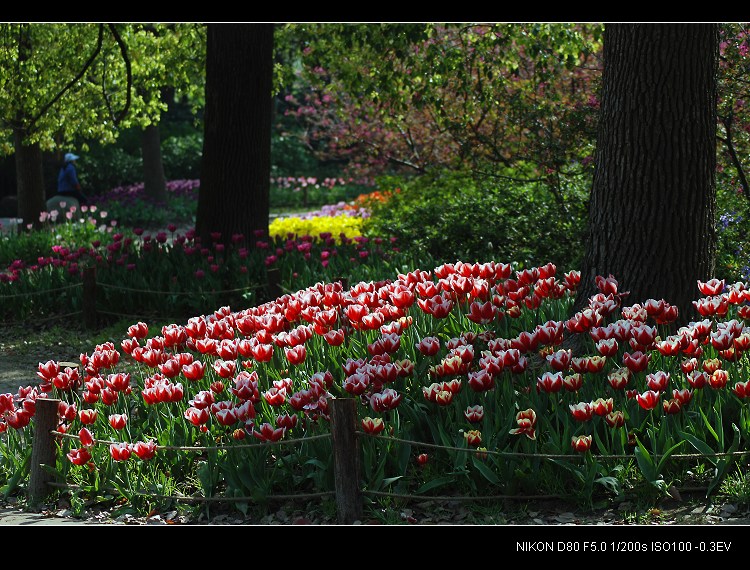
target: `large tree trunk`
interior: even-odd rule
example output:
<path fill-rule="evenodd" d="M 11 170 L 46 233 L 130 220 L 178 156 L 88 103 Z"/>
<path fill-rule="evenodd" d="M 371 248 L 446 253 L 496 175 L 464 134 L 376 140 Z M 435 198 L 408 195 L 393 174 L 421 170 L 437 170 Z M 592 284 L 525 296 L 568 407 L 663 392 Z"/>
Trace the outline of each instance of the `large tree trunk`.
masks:
<path fill-rule="evenodd" d="M 219 232 L 226 243 L 233 234 L 242 234 L 249 240 L 253 240 L 253 230 L 268 230 L 272 101 L 273 38 L 273 24 L 209 24 L 207 33 L 206 96 L 204 123 L 204 139 L 197 221 L 197 231 L 205 242 L 212 232 Z"/>
<path fill-rule="evenodd" d="M 682 322 L 692 314 L 691 301 L 698 297 L 697 281 L 711 278 L 714 268 L 716 240 L 714 231 L 716 146 L 716 76 L 718 56 L 718 25 L 711 24 L 607 24 L 604 33 L 604 65 L 601 114 L 595 159 L 596 167 L 590 204 L 590 237 L 582 271 L 582 280 L 576 305 L 579 309 L 595 290 L 594 280 L 597 275 L 613 274 L 620 284 L 620 291 L 631 291 L 625 304 L 663 298 L 678 306 Z"/>
<path fill-rule="evenodd" d="M 163 203 L 167 201 L 166 185 L 161 150 L 160 133 L 158 124 L 151 124 L 143 129 L 141 135 L 143 168 L 144 178 L 144 186 L 145 194 L 155 200 Z"/>
<path fill-rule="evenodd" d="M 39 215 L 46 207 L 46 195 L 44 184 L 42 161 L 42 155 L 39 144 L 24 144 L 24 133 L 16 128 L 14 132 L 14 145 L 17 183 L 18 217 L 23 219 L 23 225 L 31 224 L 39 225 Z"/>

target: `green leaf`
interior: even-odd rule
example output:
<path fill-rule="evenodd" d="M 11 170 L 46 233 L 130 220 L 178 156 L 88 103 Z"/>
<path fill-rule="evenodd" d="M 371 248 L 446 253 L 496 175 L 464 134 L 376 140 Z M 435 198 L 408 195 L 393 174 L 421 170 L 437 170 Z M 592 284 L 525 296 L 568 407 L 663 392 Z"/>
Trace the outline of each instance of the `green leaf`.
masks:
<path fill-rule="evenodd" d="M 403 476 L 394 476 L 396 477 L 385 478 L 383 481 L 383 486 L 389 486 L 393 483 L 403 478 Z"/>
<path fill-rule="evenodd" d="M 710 484 L 707 490 L 707 496 L 709 496 L 716 487 L 720 484 L 724 477 L 727 469 L 730 464 L 734 463 L 735 459 L 731 456 L 726 456 L 720 458 L 716 466 L 716 470 L 715 475 Z M 733 442 L 728 451 L 728 453 L 732 453 L 736 452 L 739 446 L 740 438 L 740 431 L 736 425 L 732 424 L 733 431 L 734 433 Z"/>
<path fill-rule="evenodd" d="M 653 460 L 648 451 L 643 445 L 641 441 L 637 438 L 637 446 L 634 451 L 635 456 L 640 469 L 646 480 L 651 483 L 655 483 L 657 478 L 657 472 Z"/>
<path fill-rule="evenodd" d="M 608 476 L 597 478 L 594 482 L 599 484 L 603 486 L 614 493 L 618 496 L 622 493 L 622 490 L 619 481 L 614 477 Z"/>
<path fill-rule="evenodd" d="M 473 456 L 472 461 L 474 465 L 484 478 L 488 480 L 491 484 L 496 485 L 500 484 L 500 480 L 496 473 L 481 459 Z"/>
<path fill-rule="evenodd" d="M 426 483 L 419 488 L 416 492 L 417 495 L 425 493 L 428 491 L 441 487 L 448 484 L 455 483 L 455 478 L 450 476 L 444 476 L 432 480 Z"/>
<path fill-rule="evenodd" d="M 671 455 L 678 447 L 684 443 L 683 441 L 679 441 L 667 450 L 661 458 L 656 468 L 656 474 L 660 473 L 664 465 Z"/>
<path fill-rule="evenodd" d="M 705 459 L 709 461 L 712 465 L 716 466 L 717 462 L 716 458 L 712 456 L 715 452 L 709 445 L 694 435 L 688 433 L 683 431 L 677 431 L 681 438 L 689 443 L 700 453 L 706 456 Z"/>
<path fill-rule="evenodd" d="M 706 426 L 708 430 L 719 444 L 721 444 L 721 438 L 720 437 L 711 425 L 709 420 L 704 411 L 701 408 L 700 412 Z"/>

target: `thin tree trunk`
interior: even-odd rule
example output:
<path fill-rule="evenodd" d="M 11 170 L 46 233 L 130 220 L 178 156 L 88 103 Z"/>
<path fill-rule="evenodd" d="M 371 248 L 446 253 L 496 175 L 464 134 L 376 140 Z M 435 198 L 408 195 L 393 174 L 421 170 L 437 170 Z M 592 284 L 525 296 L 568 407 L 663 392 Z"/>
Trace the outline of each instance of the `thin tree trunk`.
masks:
<path fill-rule="evenodd" d="M 24 225 L 30 224 L 39 225 L 39 216 L 46 206 L 46 196 L 44 184 L 41 149 L 37 143 L 29 145 L 24 143 L 24 136 L 22 131 L 15 129 L 14 134 L 14 144 L 17 181 L 18 217 L 22 219 Z"/>
<path fill-rule="evenodd" d="M 166 184 L 161 151 L 160 132 L 158 124 L 151 124 L 143 129 L 141 134 L 144 180 L 144 187 L 146 195 L 159 202 L 165 203 L 167 199 Z"/>
<path fill-rule="evenodd" d="M 595 160 L 596 167 L 590 204 L 590 235 L 582 272 L 582 281 L 576 305 L 581 308 L 595 291 L 595 276 L 613 274 L 620 283 L 620 291 L 631 291 L 625 304 L 663 298 L 680 309 L 681 321 L 686 321 L 692 312 L 691 301 L 698 297 L 697 281 L 713 277 L 716 243 L 714 223 L 715 210 L 716 124 L 716 76 L 718 56 L 718 26 L 714 24 L 607 24 L 604 35 L 604 69 L 601 113 Z"/>
<path fill-rule="evenodd" d="M 241 234 L 252 242 L 255 230 L 268 231 L 272 102 L 273 36 L 274 28 L 273 24 L 209 24 L 207 37 L 206 100 L 204 123 L 204 140 L 196 230 L 205 242 L 213 232 L 221 233 L 221 240 L 227 242 L 233 234 Z"/>

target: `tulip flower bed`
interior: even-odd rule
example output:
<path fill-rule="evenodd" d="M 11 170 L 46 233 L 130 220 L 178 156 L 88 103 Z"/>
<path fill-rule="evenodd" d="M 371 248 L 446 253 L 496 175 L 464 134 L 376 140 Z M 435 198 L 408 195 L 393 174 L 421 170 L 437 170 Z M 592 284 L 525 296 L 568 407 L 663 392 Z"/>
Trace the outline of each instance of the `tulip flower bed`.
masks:
<path fill-rule="evenodd" d="M 169 224 L 167 230 L 153 234 L 140 229 L 121 229 L 101 210 L 84 206 L 80 211 L 70 210 L 61 215 L 43 213 L 44 228 L 23 235 L 0 238 L 0 260 L 8 265 L 0 274 L 0 299 L 14 299 L 0 305 L 0 317 L 10 320 L 43 318 L 80 309 L 82 305 L 81 275 L 85 267 L 95 267 L 101 287 L 99 303 L 108 312 L 131 313 L 136 305 L 142 314 L 189 315 L 209 310 L 226 302 L 248 304 L 262 300 L 256 289 L 267 284 L 266 268 L 280 268 L 284 287 L 300 286 L 342 275 L 363 279 L 409 262 L 390 240 L 363 238 L 358 231 L 346 231 L 349 226 L 336 220 L 359 220 L 350 216 L 313 218 L 312 223 L 299 220 L 293 231 L 258 241 L 250 249 L 238 246 L 243 236 L 213 236 L 210 243 L 203 245 L 193 231 L 179 233 L 175 224 Z M 71 223 L 53 224 L 58 215 L 66 217 Z"/>
<path fill-rule="evenodd" d="M 553 265 L 513 272 L 510 265 L 458 263 L 398 275 L 394 281 L 360 282 L 345 290 L 340 283 L 321 283 L 253 308 L 231 311 L 229 307 L 153 332 L 143 322 L 130 326 L 119 346 L 108 342 L 81 356 L 79 367 L 67 367 L 53 361 L 38 365 L 39 385 L 0 396 L 3 463 L 0 467 L 6 492 L 21 484 L 28 468 L 30 428 L 38 398 L 59 397 L 59 431 L 76 437 L 61 439 L 56 474 L 92 498 L 115 492 L 143 508 L 170 502 L 169 495 L 243 497 L 261 501 L 271 494 L 332 490 L 331 440 L 311 437 L 327 434 L 331 398 L 354 398 L 358 403 L 362 453 L 362 475 L 366 490 L 408 492 L 418 496 L 449 492 L 461 494 L 556 494 L 588 501 L 604 492 L 619 495 L 637 483 L 663 491 L 691 473 L 703 473 L 710 493 L 735 464 L 733 453 L 747 449 L 750 433 L 746 352 L 750 347 L 750 330 L 744 326 L 750 293 L 743 283 L 728 286 L 717 280 L 698 284 L 703 296 L 694 305 L 704 319 L 675 330 L 677 310 L 663 299 L 625 306 L 615 278 L 597 278 L 600 293 L 591 298 L 585 311 L 569 314 L 580 275 L 572 271 L 559 278 Z M 566 336 L 577 339 L 584 350 L 575 356 L 564 345 Z M 282 449 L 272 444 L 291 439 L 302 441 Z M 269 443 L 262 447 L 248 446 L 248 441 Z M 436 444 L 437 448 L 421 449 L 419 443 Z"/>

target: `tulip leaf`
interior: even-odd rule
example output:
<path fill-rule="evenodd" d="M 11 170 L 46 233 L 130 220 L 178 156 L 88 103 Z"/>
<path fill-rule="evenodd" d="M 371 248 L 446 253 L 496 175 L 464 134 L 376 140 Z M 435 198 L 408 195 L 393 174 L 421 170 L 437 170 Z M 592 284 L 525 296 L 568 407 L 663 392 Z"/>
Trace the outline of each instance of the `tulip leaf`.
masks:
<path fill-rule="evenodd" d="M 639 467 L 646 480 L 651 483 L 655 483 L 657 476 L 657 472 L 652 458 L 648 451 L 639 439 L 637 439 L 637 447 L 633 450 Z"/>
<path fill-rule="evenodd" d="M 717 462 L 715 457 L 713 457 L 715 452 L 709 445 L 692 434 L 682 431 L 678 431 L 681 438 L 689 443 L 700 453 L 704 455 L 706 460 L 710 462 L 712 465 L 716 466 Z"/>
<path fill-rule="evenodd" d="M 594 482 L 599 484 L 611 491 L 617 496 L 621 495 L 622 491 L 621 486 L 619 482 L 615 477 L 608 476 L 597 478 Z"/>
<path fill-rule="evenodd" d="M 393 483 L 403 478 L 403 476 L 394 476 L 396 477 L 392 477 L 383 479 L 382 484 L 384 486 L 389 486 Z"/>
<path fill-rule="evenodd" d="M 496 473 L 481 459 L 473 456 L 472 460 L 474 465 L 477 469 L 491 484 L 496 485 L 500 484 L 500 480 Z"/>
<path fill-rule="evenodd" d="M 660 473 L 666 462 L 672 454 L 678 447 L 684 443 L 684 441 L 679 441 L 667 450 L 660 459 L 658 464 L 656 468 L 656 474 Z"/>
<path fill-rule="evenodd" d="M 21 468 L 15 470 L 12 476 L 8 480 L 7 484 L 0 489 L 1 494 L 5 500 L 16 488 L 21 479 L 28 474 L 31 456 L 27 455 L 24 460 Z M 58 471 L 50 469 L 54 474 L 59 476 Z M 49 466 L 43 465 L 45 469 Z"/>
<path fill-rule="evenodd" d="M 704 411 L 701 408 L 700 412 L 706 426 L 709 432 L 716 439 L 717 443 L 721 443 L 721 439 L 717 433 L 711 425 L 709 420 Z"/>
<path fill-rule="evenodd" d="M 707 496 L 709 496 L 713 490 L 720 484 L 724 477 L 727 469 L 730 464 L 734 462 L 732 455 L 728 455 L 720 458 L 716 465 L 716 473 L 707 490 Z M 732 424 L 734 435 L 732 444 L 727 452 L 731 454 L 736 452 L 739 446 L 740 436 L 740 431 L 736 425 Z"/>
<path fill-rule="evenodd" d="M 416 494 L 422 494 L 426 492 L 443 486 L 448 484 L 455 483 L 455 478 L 451 476 L 444 476 L 432 480 L 426 483 L 416 490 Z"/>

